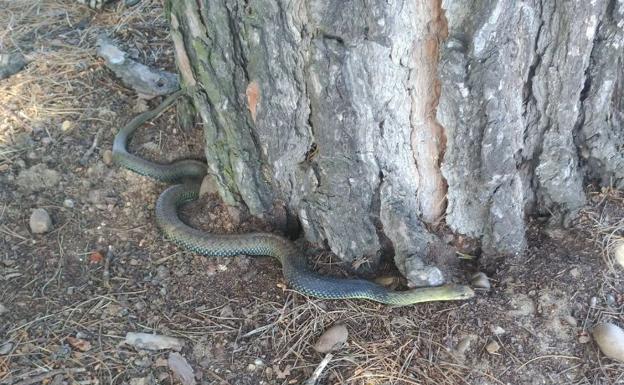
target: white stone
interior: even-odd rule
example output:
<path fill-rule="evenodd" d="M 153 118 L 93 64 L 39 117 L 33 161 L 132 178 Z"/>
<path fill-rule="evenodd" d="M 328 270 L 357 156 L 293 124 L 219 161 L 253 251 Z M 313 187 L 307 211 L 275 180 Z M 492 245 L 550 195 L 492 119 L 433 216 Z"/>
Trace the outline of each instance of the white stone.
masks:
<path fill-rule="evenodd" d="M 35 234 L 39 234 L 49 232 L 52 228 L 52 221 L 49 215 L 45 209 L 39 208 L 32 211 L 30 218 L 29 223 L 31 231 Z"/>
<path fill-rule="evenodd" d="M 339 349 L 347 341 L 348 335 L 348 331 L 345 325 L 339 324 L 328 329 L 323 333 L 315 344 L 314 347 L 315 350 L 320 353 L 325 353 Z"/>
<path fill-rule="evenodd" d="M 623 268 L 624 268 L 624 241 L 617 243 L 614 249 L 614 256 L 617 263 Z"/>
<path fill-rule="evenodd" d="M 594 339 L 602 352 L 608 357 L 621 362 L 624 362 L 624 330 L 614 324 L 608 323 L 602 323 L 597 325 L 593 328 L 592 333 Z"/>

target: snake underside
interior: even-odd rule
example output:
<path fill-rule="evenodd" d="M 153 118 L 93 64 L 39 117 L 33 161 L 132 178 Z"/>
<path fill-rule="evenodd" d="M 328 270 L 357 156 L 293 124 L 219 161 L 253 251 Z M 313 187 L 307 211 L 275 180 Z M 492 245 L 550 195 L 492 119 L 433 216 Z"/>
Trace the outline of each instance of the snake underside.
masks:
<path fill-rule="evenodd" d="M 137 157 L 127 151 L 127 143 L 134 131 L 146 121 L 155 117 L 163 111 L 182 95 L 184 91 L 178 91 L 167 98 L 156 108 L 138 115 L 119 131 L 115 138 L 113 146 L 113 158 L 116 163 L 139 174 L 170 183 L 178 183 L 169 187 L 159 196 L 156 206 L 156 217 L 158 225 L 168 239 L 185 248 L 207 256 L 235 256 L 240 254 L 255 256 L 274 256 L 281 262 L 284 276 L 289 286 L 298 292 L 316 297 L 328 299 L 367 299 L 391 305 L 408 305 L 423 302 L 469 299 L 475 294 L 468 286 L 454 285 L 420 288 L 403 291 L 393 291 L 367 280 L 337 278 L 319 275 L 310 269 L 302 253 L 289 241 L 282 237 L 269 233 L 255 233 L 228 235 L 209 234 L 190 227 L 179 219 L 177 209 L 181 204 L 196 199 L 199 194 L 199 187 L 201 180 L 208 170 L 205 164 L 194 160 L 183 160 L 168 164 L 160 164 Z"/>

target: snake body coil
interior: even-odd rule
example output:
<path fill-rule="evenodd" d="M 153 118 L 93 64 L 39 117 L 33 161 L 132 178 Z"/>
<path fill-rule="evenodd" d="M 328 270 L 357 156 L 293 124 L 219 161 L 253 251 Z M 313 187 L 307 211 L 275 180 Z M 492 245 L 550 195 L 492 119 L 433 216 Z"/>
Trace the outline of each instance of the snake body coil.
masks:
<path fill-rule="evenodd" d="M 316 297 L 328 299 L 343 299 L 354 298 L 367 299 L 391 305 L 408 305 L 422 302 L 469 299 L 475 294 L 468 286 L 453 285 L 420 288 L 403 291 L 393 291 L 369 281 L 358 279 L 344 279 L 322 276 L 310 270 L 304 258 L 296 247 L 286 239 L 270 233 L 254 233 L 230 235 L 218 235 L 202 232 L 187 225 L 178 218 L 177 209 L 181 204 L 196 199 L 199 193 L 199 184 L 207 169 L 204 163 L 193 160 L 183 160 L 168 164 L 160 164 L 148 161 L 129 153 L 126 148 L 128 140 L 136 129 L 146 121 L 157 116 L 176 100 L 184 91 L 178 91 L 167 98 L 156 108 L 138 115 L 119 131 L 115 138 L 113 146 L 113 159 L 119 165 L 145 176 L 171 183 L 180 183 L 169 187 L 159 196 L 156 206 L 156 217 L 158 225 L 166 237 L 182 247 L 207 256 L 234 256 L 243 254 L 257 256 L 273 256 L 280 260 L 284 276 L 289 286 L 298 292 Z"/>

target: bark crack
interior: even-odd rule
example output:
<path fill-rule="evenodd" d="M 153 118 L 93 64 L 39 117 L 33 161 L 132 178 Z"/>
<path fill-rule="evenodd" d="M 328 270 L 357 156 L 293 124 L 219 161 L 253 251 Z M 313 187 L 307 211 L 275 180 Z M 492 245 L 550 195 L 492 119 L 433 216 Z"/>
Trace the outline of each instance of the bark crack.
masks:
<path fill-rule="evenodd" d="M 439 122 L 436 117 L 441 90 L 441 85 L 438 72 L 438 64 L 440 60 L 440 42 L 448 38 L 448 28 L 447 21 L 441 6 L 441 0 L 431 0 L 424 3 L 422 11 L 425 28 L 424 36 L 413 44 L 412 58 L 414 67 L 410 70 L 408 90 L 411 98 L 411 146 L 415 164 L 419 179 L 418 195 L 421 214 L 424 220 L 429 223 L 437 223 L 442 217 L 446 208 L 447 183 L 441 171 L 441 166 L 446 146 L 446 136 L 445 129 Z"/>

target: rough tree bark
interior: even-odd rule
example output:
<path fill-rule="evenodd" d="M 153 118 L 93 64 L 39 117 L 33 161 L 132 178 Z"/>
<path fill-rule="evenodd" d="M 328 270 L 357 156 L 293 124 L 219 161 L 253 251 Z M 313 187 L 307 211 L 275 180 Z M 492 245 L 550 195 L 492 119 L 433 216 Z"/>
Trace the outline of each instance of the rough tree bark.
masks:
<path fill-rule="evenodd" d="M 206 157 L 217 189 L 228 204 L 245 206 L 256 216 L 282 211 L 299 220 L 307 241 L 327 246 L 346 262 L 364 258 L 374 267 L 383 255 L 391 255 L 412 286 L 438 284 L 445 280 L 433 256 L 445 248 L 430 229 L 444 222 L 455 232 L 479 240 L 486 252 L 521 253 L 525 246 L 526 215 L 548 213 L 558 220 L 569 221 L 585 202 L 584 185 L 592 181 L 623 187 L 624 0 L 567 1 L 425 0 L 169 0 L 167 5 L 178 66 L 205 132 Z"/>

